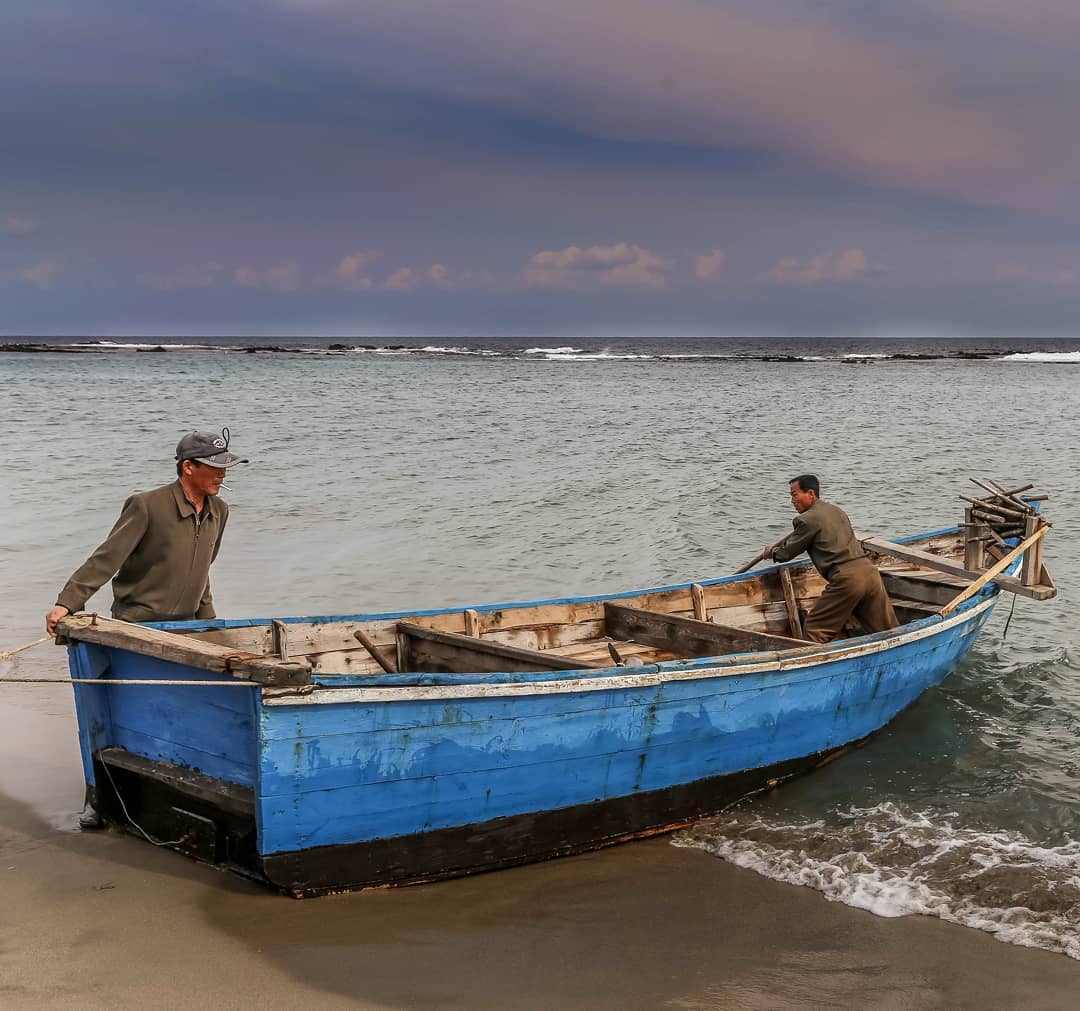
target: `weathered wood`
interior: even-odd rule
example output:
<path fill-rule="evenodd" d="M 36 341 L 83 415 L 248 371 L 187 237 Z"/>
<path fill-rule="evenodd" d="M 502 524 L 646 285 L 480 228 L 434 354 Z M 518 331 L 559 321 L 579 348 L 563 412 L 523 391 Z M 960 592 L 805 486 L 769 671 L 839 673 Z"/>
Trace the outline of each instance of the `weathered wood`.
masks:
<path fill-rule="evenodd" d="M 883 582 L 890 597 L 911 600 L 935 606 L 935 610 L 953 598 L 959 590 L 968 585 L 966 580 L 934 573 L 900 573 L 887 570 L 881 570 Z"/>
<path fill-rule="evenodd" d="M 272 660 L 169 632 L 150 628 L 95 614 L 79 614 L 65 617 L 58 625 L 57 632 L 63 639 L 81 641 L 113 647 L 204 670 L 226 672 L 235 677 L 269 685 L 300 685 L 310 683 L 310 666 L 305 663 Z"/>
<path fill-rule="evenodd" d="M 289 660 L 289 651 L 287 626 L 281 620 L 271 620 L 272 631 L 273 651 L 283 663 Z"/>
<path fill-rule="evenodd" d="M 698 582 L 691 585 L 694 618 L 701 621 L 708 621 L 708 614 L 704 589 Z"/>
<path fill-rule="evenodd" d="M 927 552 L 908 544 L 897 544 L 874 537 L 862 536 L 861 541 L 866 549 L 903 560 L 903 561 L 971 581 L 978 580 L 983 573 L 968 570 L 960 563 Z M 1002 576 L 993 580 L 1000 589 L 1034 599 L 1047 599 L 1054 595 L 1048 588 L 1040 586 L 1028 587 L 1015 577 Z"/>
<path fill-rule="evenodd" d="M 1021 573 L 1021 581 L 1027 586 L 1037 585 L 1043 568 L 1043 542 L 1041 538 L 1032 544 L 1031 548 L 1025 555 Z M 1025 524 L 1024 535 L 1025 541 L 1030 540 L 1042 525 L 1042 520 L 1036 516 L 1030 516 Z"/>
<path fill-rule="evenodd" d="M 466 609 L 464 612 L 464 620 L 465 634 L 468 636 L 478 638 L 483 634 L 484 628 L 484 623 L 482 617 L 478 611 L 474 609 Z"/>
<path fill-rule="evenodd" d="M 1025 508 L 1024 502 L 1016 498 L 1018 493 L 1033 488 L 1034 484 L 1028 484 L 1013 490 L 1006 490 L 1003 486 L 996 482 L 990 481 L 985 482 L 978 479 L 969 477 L 970 481 L 987 491 L 990 492 L 992 497 L 1003 497 L 1014 502 L 1022 508 Z"/>
<path fill-rule="evenodd" d="M 969 570 L 976 570 L 983 568 L 984 550 L 980 542 L 981 538 L 971 535 L 989 530 L 988 524 L 973 522 L 973 511 L 969 506 L 965 511 L 965 519 L 964 526 L 969 530 L 965 542 L 964 567 Z"/>
<path fill-rule="evenodd" d="M 1005 517 L 1018 517 L 1022 519 L 1028 515 L 1030 511 L 1013 508 L 993 502 L 974 498 L 964 495 L 958 495 L 960 499 L 964 500 L 985 511 L 1000 514 Z"/>
<path fill-rule="evenodd" d="M 1043 525 L 1029 537 L 975 580 L 952 600 L 942 607 L 940 612 L 942 616 L 946 616 L 962 603 L 978 592 L 986 585 L 992 581 L 1023 553 L 1038 543 L 1045 535 L 1049 528 Z"/>
<path fill-rule="evenodd" d="M 782 568 L 778 571 L 788 616 L 791 636 L 797 639 L 804 639 L 801 618 L 790 572 L 787 568 Z"/>
<path fill-rule="evenodd" d="M 390 656 L 376 645 L 370 638 L 363 629 L 358 628 L 353 633 L 354 637 L 360 642 L 383 671 L 387 673 L 397 673 L 396 667 Z"/>
<path fill-rule="evenodd" d="M 893 607 L 902 625 L 937 614 L 938 610 L 937 606 L 920 601 L 900 598 L 890 598 Z"/>
<path fill-rule="evenodd" d="M 999 490 L 999 495 L 1027 513 L 1034 511 L 1019 495 L 1016 491 L 1007 490 L 1004 486 L 997 482 L 991 480 L 989 483 Z M 1031 483 L 1019 489 L 1025 491 L 1035 487 Z"/>
<path fill-rule="evenodd" d="M 632 640 L 667 650 L 687 658 L 725 655 L 733 653 L 788 649 L 806 645 L 806 641 L 686 618 L 605 602 L 606 631 L 612 638 Z"/>
<path fill-rule="evenodd" d="M 480 673 L 509 671 L 516 672 L 562 670 L 578 670 L 584 668 L 603 668 L 611 665 L 568 659 L 557 654 L 521 649 L 450 632 L 435 631 L 410 622 L 398 622 L 399 670 L 438 673 Z"/>

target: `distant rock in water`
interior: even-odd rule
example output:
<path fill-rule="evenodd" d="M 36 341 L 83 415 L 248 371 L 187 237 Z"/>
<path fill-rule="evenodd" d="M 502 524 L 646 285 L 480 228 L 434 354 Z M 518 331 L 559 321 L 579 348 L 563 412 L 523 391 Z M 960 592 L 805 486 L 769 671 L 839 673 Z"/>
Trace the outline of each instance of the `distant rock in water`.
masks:
<path fill-rule="evenodd" d="M 92 347 L 75 347 L 67 345 L 55 345 L 35 343 L 0 343 L 0 351 L 5 352 L 40 353 L 94 353 L 105 349 Z"/>

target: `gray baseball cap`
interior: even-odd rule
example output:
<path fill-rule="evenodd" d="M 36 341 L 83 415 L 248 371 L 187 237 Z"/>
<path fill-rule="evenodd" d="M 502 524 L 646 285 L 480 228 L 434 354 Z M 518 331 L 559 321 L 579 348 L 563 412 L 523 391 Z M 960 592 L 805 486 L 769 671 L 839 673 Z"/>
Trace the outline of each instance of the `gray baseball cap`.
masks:
<path fill-rule="evenodd" d="M 228 428 L 223 428 L 220 434 L 212 432 L 192 432 L 181 438 L 176 448 L 176 461 L 191 460 L 222 469 L 241 463 L 248 463 L 248 460 L 228 451 L 230 437 Z"/>

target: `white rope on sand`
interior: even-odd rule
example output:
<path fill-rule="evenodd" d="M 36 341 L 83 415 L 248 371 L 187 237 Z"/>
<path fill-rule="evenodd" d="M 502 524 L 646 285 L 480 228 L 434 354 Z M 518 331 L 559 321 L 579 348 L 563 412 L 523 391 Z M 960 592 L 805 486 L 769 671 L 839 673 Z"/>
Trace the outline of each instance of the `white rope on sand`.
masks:
<path fill-rule="evenodd" d="M 0 652 L 0 661 L 4 661 L 17 654 L 41 644 L 55 640 L 53 636 L 48 635 L 20 646 L 8 651 Z"/>

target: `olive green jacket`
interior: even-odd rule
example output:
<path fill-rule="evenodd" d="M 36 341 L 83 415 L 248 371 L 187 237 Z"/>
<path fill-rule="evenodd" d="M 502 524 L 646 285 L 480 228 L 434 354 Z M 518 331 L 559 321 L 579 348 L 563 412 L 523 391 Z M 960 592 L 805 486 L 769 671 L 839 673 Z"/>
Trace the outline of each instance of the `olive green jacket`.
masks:
<path fill-rule="evenodd" d="M 819 499 L 810 508 L 793 519 L 793 532 L 774 546 L 772 557 L 777 562 L 789 561 L 805 550 L 818 571 L 828 580 L 836 567 L 844 563 L 867 555 L 856 537 L 847 514 L 837 506 Z"/>
<path fill-rule="evenodd" d="M 113 616 L 128 621 L 186 620 L 216 617 L 208 578 L 210 566 L 217 555 L 228 516 L 228 504 L 216 496 L 206 497 L 201 518 L 186 497 L 179 480 L 151 491 L 138 493 L 128 498 L 109 536 L 68 580 L 56 602 L 74 613 L 113 575 Z"/>

